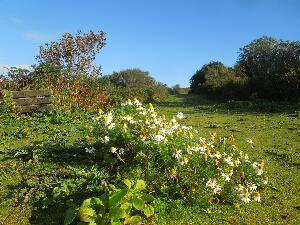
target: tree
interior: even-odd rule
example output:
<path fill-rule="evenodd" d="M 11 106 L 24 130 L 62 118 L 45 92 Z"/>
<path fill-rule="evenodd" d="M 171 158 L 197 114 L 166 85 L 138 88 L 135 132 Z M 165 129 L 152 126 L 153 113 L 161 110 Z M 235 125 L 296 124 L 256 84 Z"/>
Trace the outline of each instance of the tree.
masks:
<path fill-rule="evenodd" d="M 149 75 L 149 72 L 143 71 L 139 69 L 128 69 L 118 72 L 113 72 L 113 73 L 109 78 L 110 81 L 115 84 L 120 86 L 129 87 L 151 87 L 159 85 L 159 84 L 154 78 Z"/>
<path fill-rule="evenodd" d="M 190 82 L 190 87 L 192 91 L 194 91 L 198 89 L 199 87 L 200 86 L 206 83 L 206 82 L 208 78 L 211 84 L 215 78 L 218 77 L 219 73 L 222 72 L 222 75 L 227 69 L 227 67 L 222 63 L 218 61 L 211 61 L 210 63 L 203 65 L 201 69 L 196 71 L 196 73 L 191 77 Z"/>
<path fill-rule="evenodd" d="M 92 65 L 93 61 L 94 61 L 97 54 L 106 44 L 105 33 L 102 31 L 95 33 L 91 31 L 87 33 L 83 33 L 82 31 L 78 31 L 75 35 L 68 33 L 63 33 L 62 38 L 55 42 L 47 43 L 43 46 L 40 47 L 39 57 L 38 55 L 37 58 L 40 64 L 49 64 L 63 68 L 61 69 L 66 69 L 71 76 L 82 74 L 96 75 L 100 75 L 100 68 Z"/>
<path fill-rule="evenodd" d="M 299 90 L 293 90 L 300 85 L 289 86 L 294 88 L 288 90 L 288 83 L 292 80 L 298 82 L 300 74 L 300 41 L 287 41 L 279 40 L 269 37 L 263 37 L 253 41 L 249 44 L 240 49 L 240 52 L 237 63 L 242 68 L 246 75 L 250 77 L 250 81 L 253 85 L 254 91 L 259 93 L 261 97 L 276 98 L 290 95 L 287 93 L 291 91 L 295 93 L 299 92 Z"/>

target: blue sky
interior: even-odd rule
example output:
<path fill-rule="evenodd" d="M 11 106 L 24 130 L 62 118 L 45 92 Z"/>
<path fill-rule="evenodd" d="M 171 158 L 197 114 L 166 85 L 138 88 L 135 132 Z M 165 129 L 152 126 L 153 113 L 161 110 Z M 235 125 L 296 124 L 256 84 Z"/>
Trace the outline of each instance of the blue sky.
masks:
<path fill-rule="evenodd" d="M 175 0 L 81 0 L 0 0 L 0 25 L 1 29 L 0 42 L 0 67 L 7 65 L 28 65 L 36 63 L 35 57 L 38 53 L 39 47 L 44 43 L 57 40 L 65 32 L 75 33 L 79 29 L 84 31 L 95 30 L 104 30 L 107 34 L 107 45 L 97 57 L 95 64 L 102 66 L 103 74 L 107 74 L 127 68 L 139 68 L 147 71 L 158 80 L 171 86 L 178 83 L 182 86 L 188 86 L 190 78 L 198 68 L 212 60 L 218 60 L 229 66 L 233 66 L 237 58 L 239 48 L 264 35 L 271 36 L 279 39 L 300 40 L 300 1 L 296 0 Z"/>

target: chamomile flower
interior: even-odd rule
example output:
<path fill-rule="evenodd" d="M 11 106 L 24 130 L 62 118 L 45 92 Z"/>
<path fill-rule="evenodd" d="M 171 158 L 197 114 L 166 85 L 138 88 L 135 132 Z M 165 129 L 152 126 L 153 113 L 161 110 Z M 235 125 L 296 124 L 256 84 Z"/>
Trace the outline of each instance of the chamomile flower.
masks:
<path fill-rule="evenodd" d="M 180 159 L 182 155 L 182 151 L 180 150 L 175 150 L 174 156 L 176 159 Z"/>
<path fill-rule="evenodd" d="M 253 198 L 253 200 L 257 202 L 261 202 L 260 192 L 259 194 L 259 192 L 255 192 Z"/>
<path fill-rule="evenodd" d="M 178 112 L 176 116 L 178 119 L 183 119 L 184 117 L 183 113 L 182 112 Z"/>
<path fill-rule="evenodd" d="M 118 150 L 116 147 L 111 147 L 110 150 L 111 153 L 117 153 L 117 149 Z"/>
<path fill-rule="evenodd" d="M 104 136 L 101 140 L 102 143 L 108 143 L 110 139 L 109 136 Z"/>
<path fill-rule="evenodd" d="M 85 150 L 87 153 L 92 154 L 97 150 L 93 147 L 86 147 Z"/>

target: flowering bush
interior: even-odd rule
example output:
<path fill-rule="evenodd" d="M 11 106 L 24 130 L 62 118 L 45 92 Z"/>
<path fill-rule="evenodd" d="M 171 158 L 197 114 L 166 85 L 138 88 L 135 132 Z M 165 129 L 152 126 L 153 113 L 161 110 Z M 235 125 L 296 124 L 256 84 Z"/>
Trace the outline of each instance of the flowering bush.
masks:
<path fill-rule="evenodd" d="M 149 191 L 173 198 L 181 198 L 197 201 L 202 198 L 215 203 L 227 201 L 233 202 L 237 200 L 247 203 L 254 201 L 260 202 L 260 193 L 266 188 L 268 181 L 264 171 L 264 162 L 252 162 L 246 153 L 233 144 L 234 136 L 224 137 L 219 137 L 215 134 L 210 134 L 210 138 L 199 137 L 197 131 L 189 126 L 181 125 L 178 121 L 184 118 L 183 114 L 179 113 L 171 119 L 167 119 L 165 115 L 159 115 L 151 104 L 143 105 L 136 99 L 133 101 L 129 100 L 113 111 L 104 112 L 100 111 L 98 116 L 93 118 L 95 123 L 94 134 L 98 140 L 97 144 L 85 149 L 90 154 L 102 157 L 107 163 L 111 164 L 111 168 L 118 177 L 133 177 L 144 180 L 148 183 Z M 251 139 L 246 139 L 249 148 L 254 147 Z"/>

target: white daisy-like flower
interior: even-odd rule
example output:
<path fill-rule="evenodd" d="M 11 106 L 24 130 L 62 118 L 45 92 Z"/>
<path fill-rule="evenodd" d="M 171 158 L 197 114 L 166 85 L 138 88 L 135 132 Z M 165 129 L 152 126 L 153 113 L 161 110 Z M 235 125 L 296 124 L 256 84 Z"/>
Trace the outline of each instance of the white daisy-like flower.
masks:
<path fill-rule="evenodd" d="M 101 141 L 102 143 L 106 143 L 109 142 L 110 139 L 109 136 L 104 136 Z"/>
<path fill-rule="evenodd" d="M 249 138 L 247 138 L 246 141 L 248 144 L 253 145 L 253 140 Z"/>
<path fill-rule="evenodd" d="M 153 139 L 152 137 L 153 141 L 154 141 L 158 143 L 164 140 L 164 136 L 159 134 L 158 135 L 154 135 Z"/>
<path fill-rule="evenodd" d="M 259 193 L 257 192 L 255 192 L 253 198 L 253 200 L 257 202 L 261 202 L 261 198 Z"/>
<path fill-rule="evenodd" d="M 261 176 L 263 174 L 263 170 L 261 169 L 257 169 L 256 173 L 257 173 L 258 176 Z"/>
<path fill-rule="evenodd" d="M 135 99 L 134 98 L 133 104 L 137 106 L 141 106 L 142 105 L 139 100 Z"/>
<path fill-rule="evenodd" d="M 109 114 L 108 112 L 108 114 L 104 116 L 104 122 L 105 126 L 107 126 L 112 122 L 113 116 L 111 111 Z"/>
<path fill-rule="evenodd" d="M 110 150 L 111 153 L 117 153 L 117 148 L 115 147 L 111 147 Z"/>
<path fill-rule="evenodd" d="M 205 143 L 206 142 L 206 138 L 200 137 L 199 140 L 200 143 Z"/>
<path fill-rule="evenodd" d="M 243 192 L 244 190 L 244 185 L 243 187 L 240 183 L 237 187 L 234 188 L 239 192 Z"/>
<path fill-rule="evenodd" d="M 113 129 L 115 127 L 115 123 L 110 123 L 107 127 L 109 130 Z"/>
<path fill-rule="evenodd" d="M 85 150 L 87 153 L 91 154 L 95 152 L 97 150 L 93 147 L 86 147 Z"/>
<path fill-rule="evenodd" d="M 187 157 L 183 157 L 180 161 L 180 164 L 183 166 L 187 164 L 189 160 L 188 159 Z"/>
<path fill-rule="evenodd" d="M 233 166 L 234 166 L 234 164 L 232 160 L 232 157 L 228 156 L 228 157 L 223 159 L 228 165 Z"/>
<path fill-rule="evenodd" d="M 241 195 L 241 200 L 246 203 L 250 203 L 251 201 L 251 200 L 248 194 L 243 194 L 245 195 Z"/>
<path fill-rule="evenodd" d="M 174 156 L 176 159 L 180 159 L 182 155 L 182 151 L 180 150 L 175 150 Z"/>
<path fill-rule="evenodd" d="M 251 191 L 255 191 L 257 189 L 257 185 L 256 184 L 252 184 L 248 186 L 249 190 Z"/>
<path fill-rule="evenodd" d="M 228 175 L 224 173 L 221 174 L 221 175 L 224 179 L 225 181 L 229 182 L 230 180 L 230 179 L 229 175 Z"/>
<path fill-rule="evenodd" d="M 184 116 L 182 112 L 178 112 L 176 117 L 179 119 L 183 119 L 184 117 Z"/>

